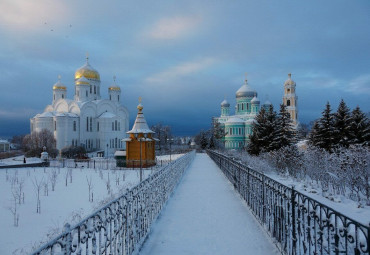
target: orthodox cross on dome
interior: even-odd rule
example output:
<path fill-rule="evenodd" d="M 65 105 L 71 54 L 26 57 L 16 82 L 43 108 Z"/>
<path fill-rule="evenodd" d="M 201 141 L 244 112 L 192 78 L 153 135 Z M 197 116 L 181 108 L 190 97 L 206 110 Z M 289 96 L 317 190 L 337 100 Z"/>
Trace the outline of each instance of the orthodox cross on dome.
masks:
<path fill-rule="evenodd" d="M 114 74 L 113 78 L 114 84 L 116 81 L 116 76 Z"/>
<path fill-rule="evenodd" d="M 139 103 L 143 102 L 142 101 L 142 97 L 140 96 L 138 100 L 139 100 Z"/>
<path fill-rule="evenodd" d="M 245 80 L 247 83 L 247 72 L 245 72 Z"/>
<path fill-rule="evenodd" d="M 291 75 L 293 74 L 289 73 L 288 72 L 288 76 L 291 80 Z"/>
<path fill-rule="evenodd" d="M 61 80 L 61 75 L 59 73 L 58 78 L 58 82 L 62 81 Z"/>
<path fill-rule="evenodd" d="M 87 53 L 86 51 L 86 61 L 88 64 L 89 55 L 88 51 Z"/>

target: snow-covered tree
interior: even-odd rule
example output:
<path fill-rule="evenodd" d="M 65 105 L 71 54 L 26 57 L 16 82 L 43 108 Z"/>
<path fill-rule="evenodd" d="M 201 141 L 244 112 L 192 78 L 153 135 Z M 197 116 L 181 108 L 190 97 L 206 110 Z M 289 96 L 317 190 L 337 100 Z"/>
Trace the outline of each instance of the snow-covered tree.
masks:
<path fill-rule="evenodd" d="M 329 101 L 326 105 L 325 109 L 322 113 L 322 117 L 319 119 L 318 124 L 318 130 L 316 130 L 316 143 L 313 144 L 330 152 L 332 152 L 334 146 L 335 138 L 335 133 L 333 125 L 334 125 L 334 117 L 332 112 L 331 114 L 331 107 L 329 103 Z"/>
<path fill-rule="evenodd" d="M 369 120 L 364 113 L 360 110 L 359 106 L 358 106 L 352 111 L 351 116 L 351 121 L 349 126 L 350 142 L 352 144 L 358 144 L 370 146 L 370 122 Z"/>
<path fill-rule="evenodd" d="M 276 119 L 276 126 L 274 129 L 273 139 L 271 143 L 271 148 L 276 149 L 274 150 L 279 149 L 283 147 L 289 146 L 296 142 L 296 136 L 297 134 L 292 122 L 289 112 L 287 112 L 285 104 L 281 104 L 280 107 L 280 111 L 277 118 Z"/>
<path fill-rule="evenodd" d="M 351 119 L 350 111 L 343 99 L 342 99 L 338 107 L 337 112 L 333 114 L 334 118 L 334 124 L 333 122 L 334 132 L 334 141 L 335 145 L 342 147 L 347 147 L 349 146 L 350 134 L 350 130 L 349 132 L 350 127 Z"/>
<path fill-rule="evenodd" d="M 262 108 L 259 112 L 255 119 L 255 120 L 252 124 L 252 133 L 249 138 L 250 140 L 247 146 L 247 150 L 249 154 L 254 155 L 259 155 L 261 151 L 263 146 L 264 145 L 260 143 L 259 137 L 262 136 L 262 127 L 266 122 L 266 112 L 264 108 Z"/>

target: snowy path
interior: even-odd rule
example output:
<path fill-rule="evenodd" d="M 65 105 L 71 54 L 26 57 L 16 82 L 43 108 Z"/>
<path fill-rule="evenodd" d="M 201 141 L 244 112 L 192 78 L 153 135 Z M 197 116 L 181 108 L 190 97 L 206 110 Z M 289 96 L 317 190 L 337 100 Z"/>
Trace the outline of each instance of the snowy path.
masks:
<path fill-rule="evenodd" d="M 141 254 L 230 254 L 251 254 L 255 255 L 280 254 L 257 223 L 245 204 L 232 187 L 216 164 L 205 154 L 197 154 L 192 164 L 185 174 L 181 182 L 168 202 L 154 226 L 140 253 Z"/>

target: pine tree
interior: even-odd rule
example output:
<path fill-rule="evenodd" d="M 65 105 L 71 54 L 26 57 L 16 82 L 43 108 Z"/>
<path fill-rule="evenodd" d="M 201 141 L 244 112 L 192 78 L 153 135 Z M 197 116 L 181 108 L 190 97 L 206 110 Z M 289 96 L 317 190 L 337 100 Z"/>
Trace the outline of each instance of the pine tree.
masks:
<path fill-rule="evenodd" d="M 328 102 L 325 109 L 322 113 L 322 117 L 319 120 L 319 129 L 318 127 L 316 138 L 317 138 L 316 145 L 317 146 L 326 150 L 330 152 L 332 152 L 334 144 L 334 140 L 335 136 L 334 129 L 333 124 L 334 126 L 334 118 L 332 113 L 331 112 L 331 107 L 329 103 L 330 102 Z"/>
<path fill-rule="evenodd" d="M 278 116 L 276 120 L 276 126 L 275 130 L 274 139 L 271 144 L 271 148 L 275 149 L 273 150 L 279 149 L 283 147 L 292 145 L 296 140 L 296 131 L 291 120 L 289 112 L 287 112 L 285 104 L 281 104 L 280 107 L 280 111 Z"/>
<path fill-rule="evenodd" d="M 339 146 L 341 147 L 345 147 L 347 148 L 349 146 L 350 134 L 349 130 L 351 121 L 351 117 L 349 108 L 348 108 L 343 99 L 342 99 L 339 105 L 336 113 L 334 113 L 334 121 L 333 125 L 334 129 L 334 143 Z"/>
<path fill-rule="evenodd" d="M 270 105 L 270 107 L 268 111 L 267 112 L 266 119 L 266 123 L 263 128 L 262 130 L 263 132 L 261 138 L 260 136 L 260 140 L 264 146 L 263 147 L 263 151 L 271 151 L 275 149 L 273 142 L 275 140 L 277 127 L 277 115 L 275 111 L 274 110 L 272 105 Z"/>
<path fill-rule="evenodd" d="M 249 154 L 253 155 L 257 155 L 261 152 L 262 148 L 262 144 L 260 143 L 259 138 L 261 135 L 260 133 L 262 129 L 262 127 L 266 122 L 266 112 L 264 108 L 262 108 L 259 112 L 255 119 L 255 120 L 252 125 L 252 133 L 249 138 L 250 140 L 247 146 L 247 150 Z"/>
<path fill-rule="evenodd" d="M 316 144 L 318 144 L 319 138 L 318 136 L 320 127 L 318 119 L 317 121 L 315 121 L 313 126 L 309 135 L 309 143 L 315 146 L 319 146 Z"/>
<path fill-rule="evenodd" d="M 350 140 L 350 144 L 357 144 L 370 146 L 370 122 L 369 120 L 364 113 L 360 110 L 359 106 L 358 106 L 352 111 L 351 116 L 351 121 L 349 127 Z"/>

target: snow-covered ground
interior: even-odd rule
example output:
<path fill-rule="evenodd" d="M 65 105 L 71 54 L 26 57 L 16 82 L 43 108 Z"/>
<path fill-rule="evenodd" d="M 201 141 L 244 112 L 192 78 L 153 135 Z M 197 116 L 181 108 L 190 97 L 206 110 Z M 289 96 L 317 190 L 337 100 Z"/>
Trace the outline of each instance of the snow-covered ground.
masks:
<path fill-rule="evenodd" d="M 290 187 L 294 185 L 295 189 L 303 194 L 316 200 L 323 204 L 324 204 L 341 213 L 346 216 L 351 218 L 367 226 L 370 224 L 370 206 L 365 205 L 362 209 L 358 207 L 358 203 L 341 195 L 332 196 L 324 197 L 319 187 L 315 187 L 314 183 L 308 183 L 300 182 L 296 181 L 291 178 L 278 175 L 275 173 L 267 173 L 266 175 L 275 180 L 285 185 Z"/>
<path fill-rule="evenodd" d="M 50 238 L 54 234 L 60 232 L 65 223 L 69 222 L 73 225 L 105 203 L 112 200 L 112 196 L 116 196 L 127 188 L 131 187 L 139 181 L 139 170 L 119 170 L 115 171 L 111 170 L 78 169 L 59 168 L 17 168 L 15 169 L 0 169 L 0 254 L 28 254 L 31 248 L 39 246 L 40 242 Z M 21 204 L 16 204 L 19 220 L 18 227 L 14 227 L 14 219 L 10 209 L 14 209 L 14 201 L 12 192 L 16 194 L 21 182 L 24 182 L 21 200 Z M 36 213 L 37 203 L 35 185 L 36 181 L 39 182 L 48 183 L 48 195 L 46 195 L 44 185 L 41 186 L 40 196 L 41 208 L 41 214 Z M 93 202 L 89 202 L 89 192 L 87 179 L 90 180 L 92 184 Z M 57 179 L 54 192 L 52 190 L 51 177 L 53 173 L 57 175 Z M 111 192 L 109 195 L 107 187 L 108 175 L 110 180 Z M 148 176 L 152 170 L 144 170 L 144 177 Z M 69 172 L 72 172 L 72 183 Z M 23 201 L 23 192 L 24 194 L 24 204 Z"/>
<path fill-rule="evenodd" d="M 159 160 L 170 160 L 171 157 L 171 160 L 175 160 L 184 155 L 185 154 L 173 154 L 170 156 L 171 155 L 166 155 L 156 156 L 156 159 Z"/>
<path fill-rule="evenodd" d="M 215 163 L 205 154 L 197 154 L 193 162 L 185 174 L 181 182 L 163 210 L 157 222 L 153 225 L 153 229 L 139 254 L 204 254 L 247 254 L 264 255 L 279 254 L 276 248 L 256 221 L 245 203 L 234 190 L 233 186 L 229 183 Z"/>
<path fill-rule="evenodd" d="M 0 166 L 3 165 L 14 165 L 23 164 L 24 162 L 24 156 L 19 156 L 15 157 L 3 159 L 0 159 Z M 26 162 L 27 164 L 34 163 L 40 163 L 42 159 L 33 157 L 31 158 L 26 158 Z"/>

